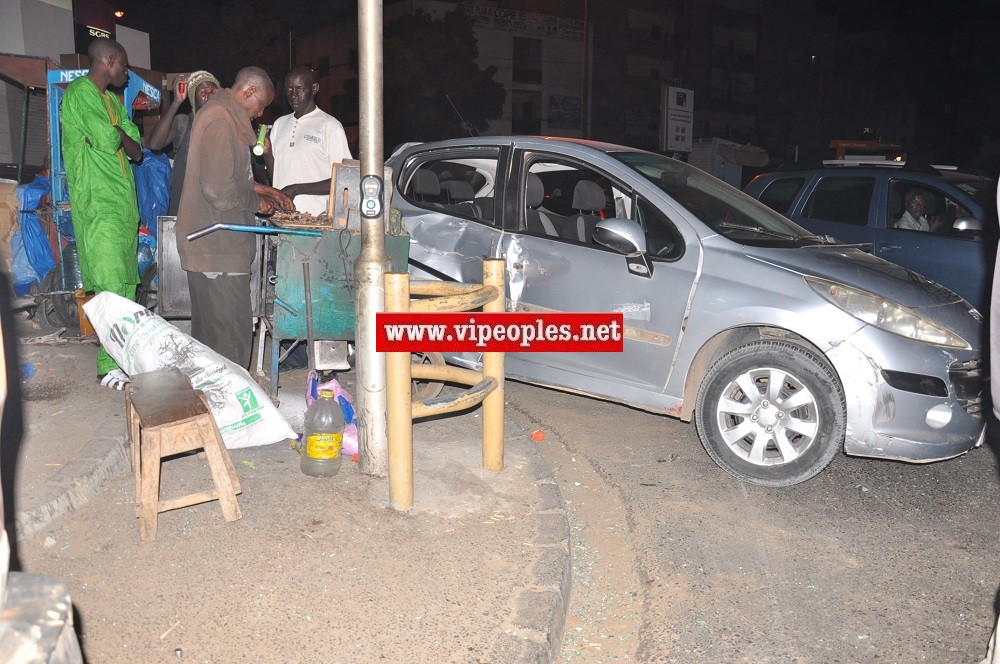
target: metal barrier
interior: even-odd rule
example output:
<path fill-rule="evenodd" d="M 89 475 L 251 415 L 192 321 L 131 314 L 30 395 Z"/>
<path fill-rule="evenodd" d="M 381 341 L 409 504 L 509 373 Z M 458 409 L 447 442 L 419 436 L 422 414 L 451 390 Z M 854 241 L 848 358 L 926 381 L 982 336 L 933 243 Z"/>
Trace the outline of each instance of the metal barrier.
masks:
<path fill-rule="evenodd" d="M 451 366 L 424 364 L 411 364 L 411 352 L 388 352 L 386 356 L 387 382 L 388 474 L 391 506 L 397 510 L 408 510 L 413 504 L 413 467 L 412 424 L 414 419 L 455 412 L 483 403 L 483 468 L 500 472 L 504 465 L 504 352 L 483 352 L 482 372 Z M 386 312 L 423 312 L 470 311 L 482 307 L 483 311 L 492 313 L 504 311 L 504 261 L 500 259 L 485 259 L 483 266 L 483 284 L 467 284 L 423 280 L 411 282 L 407 273 L 389 273 L 385 274 Z M 411 395 L 411 379 L 458 383 L 470 387 L 458 395 L 436 398 L 426 401 L 413 401 Z M 430 296 L 411 300 L 411 295 Z"/>

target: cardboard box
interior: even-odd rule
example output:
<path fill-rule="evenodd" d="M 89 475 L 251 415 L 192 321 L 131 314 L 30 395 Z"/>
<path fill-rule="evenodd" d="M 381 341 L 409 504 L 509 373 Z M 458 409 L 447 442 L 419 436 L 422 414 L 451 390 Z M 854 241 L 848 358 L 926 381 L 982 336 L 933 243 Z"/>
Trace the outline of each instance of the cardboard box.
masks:
<path fill-rule="evenodd" d="M 16 196 L 16 181 L 0 179 L 0 271 L 9 276 L 12 272 L 11 240 L 18 227 L 18 219 L 19 203 Z"/>

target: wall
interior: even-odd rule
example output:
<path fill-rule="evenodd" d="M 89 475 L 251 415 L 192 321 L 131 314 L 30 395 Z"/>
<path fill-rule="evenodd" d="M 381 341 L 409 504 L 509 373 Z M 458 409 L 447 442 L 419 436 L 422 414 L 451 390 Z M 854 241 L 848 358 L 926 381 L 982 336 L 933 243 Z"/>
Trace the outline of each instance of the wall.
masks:
<path fill-rule="evenodd" d="M 126 27 L 119 24 L 115 30 L 116 40 L 126 49 L 130 66 L 147 69 L 151 69 L 150 56 L 149 34 Z M 148 81 L 158 86 L 161 81 Z"/>
<path fill-rule="evenodd" d="M 21 7 L 22 0 L 0 0 L 0 15 L 3 19 L 0 23 L 0 53 L 6 53 L 24 55 L 24 36 L 22 28 Z"/>
<path fill-rule="evenodd" d="M 74 53 L 74 32 L 71 0 L 21 0 L 25 55 L 44 56 L 57 60 L 62 53 Z"/>
<path fill-rule="evenodd" d="M 71 0 L 0 0 L 0 52 L 21 55 L 47 56 L 57 60 L 62 53 L 72 53 L 74 49 L 74 39 Z"/>

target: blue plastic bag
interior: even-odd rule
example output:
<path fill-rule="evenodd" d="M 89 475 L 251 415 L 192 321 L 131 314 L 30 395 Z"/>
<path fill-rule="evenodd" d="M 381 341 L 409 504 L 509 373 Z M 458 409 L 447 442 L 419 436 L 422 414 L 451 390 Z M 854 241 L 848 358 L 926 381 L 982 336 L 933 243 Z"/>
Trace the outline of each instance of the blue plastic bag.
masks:
<path fill-rule="evenodd" d="M 145 275 L 150 266 L 156 262 L 156 239 L 146 228 L 140 228 L 138 240 L 138 253 L 137 255 L 140 275 Z"/>
<path fill-rule="evenodd" d="M 13 289 L 17 297 L 23 297 L 29 295 L 33 287 L 40 286 L 41 278 L 31 265 L 25 249 L 21 231 L 16 231 L 12 236 L 11 242 Z"/>
<path fill-rule="evenodd" d="M 45 275 L 56 266 L 51 247 L 37 215 L 33 212 L 20 212 L 19 217 L 20 230 L 25 252 L 30 263 L 37 275 Z"/>
<path fill-rule="evenodd" d="M 51 182 L 44 176 L 40 175 L 36 175 L 34 181 L 30 183 L 16 186 L 16 193 L 19 203 L 19 210 L 22 212 L 32 212 L 38 209 L 43 198 L 51 193 Z"/>
<path fill-rule="evenodd" d="M 149 230 L 155 239 L 157 231 L 157 216 L 167 214 L 169 203 L 169 195 L 172 173 L 168 157 L 163 153 L 155 153 L 144 147 L 142 163 L 132 165 L 135 177 L 137 201 L 141 225 Z"/>

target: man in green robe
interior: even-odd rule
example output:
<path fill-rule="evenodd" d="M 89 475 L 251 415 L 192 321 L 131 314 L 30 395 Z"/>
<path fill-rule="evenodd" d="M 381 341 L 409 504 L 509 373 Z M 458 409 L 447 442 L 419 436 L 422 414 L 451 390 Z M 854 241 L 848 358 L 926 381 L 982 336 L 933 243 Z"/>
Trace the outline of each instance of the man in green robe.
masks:
<path fill-rule="evenodd" d="M 88 51 L 91 61 L 89 73 L 72 81 L 67 88 L 61 105 L 62 148 L 68 182 L 73 223 L 85 290 L 97 292 L 110 291 L 133 300 L 139 278 L 137 255 L 139 215 L 137 205 L 134 178 L 129 159 L 138 162 L 142 157 L 139 132 L 115 93 L 107 90 L 108 86 L 124 87 L 128 76 L 128 60 L 126 50 L 117 42 L 103 37 L 92 41 Z M 97 357 L 98 380 L 102 385 L 122 390 L 129 378 L 102 346 Z"/>

